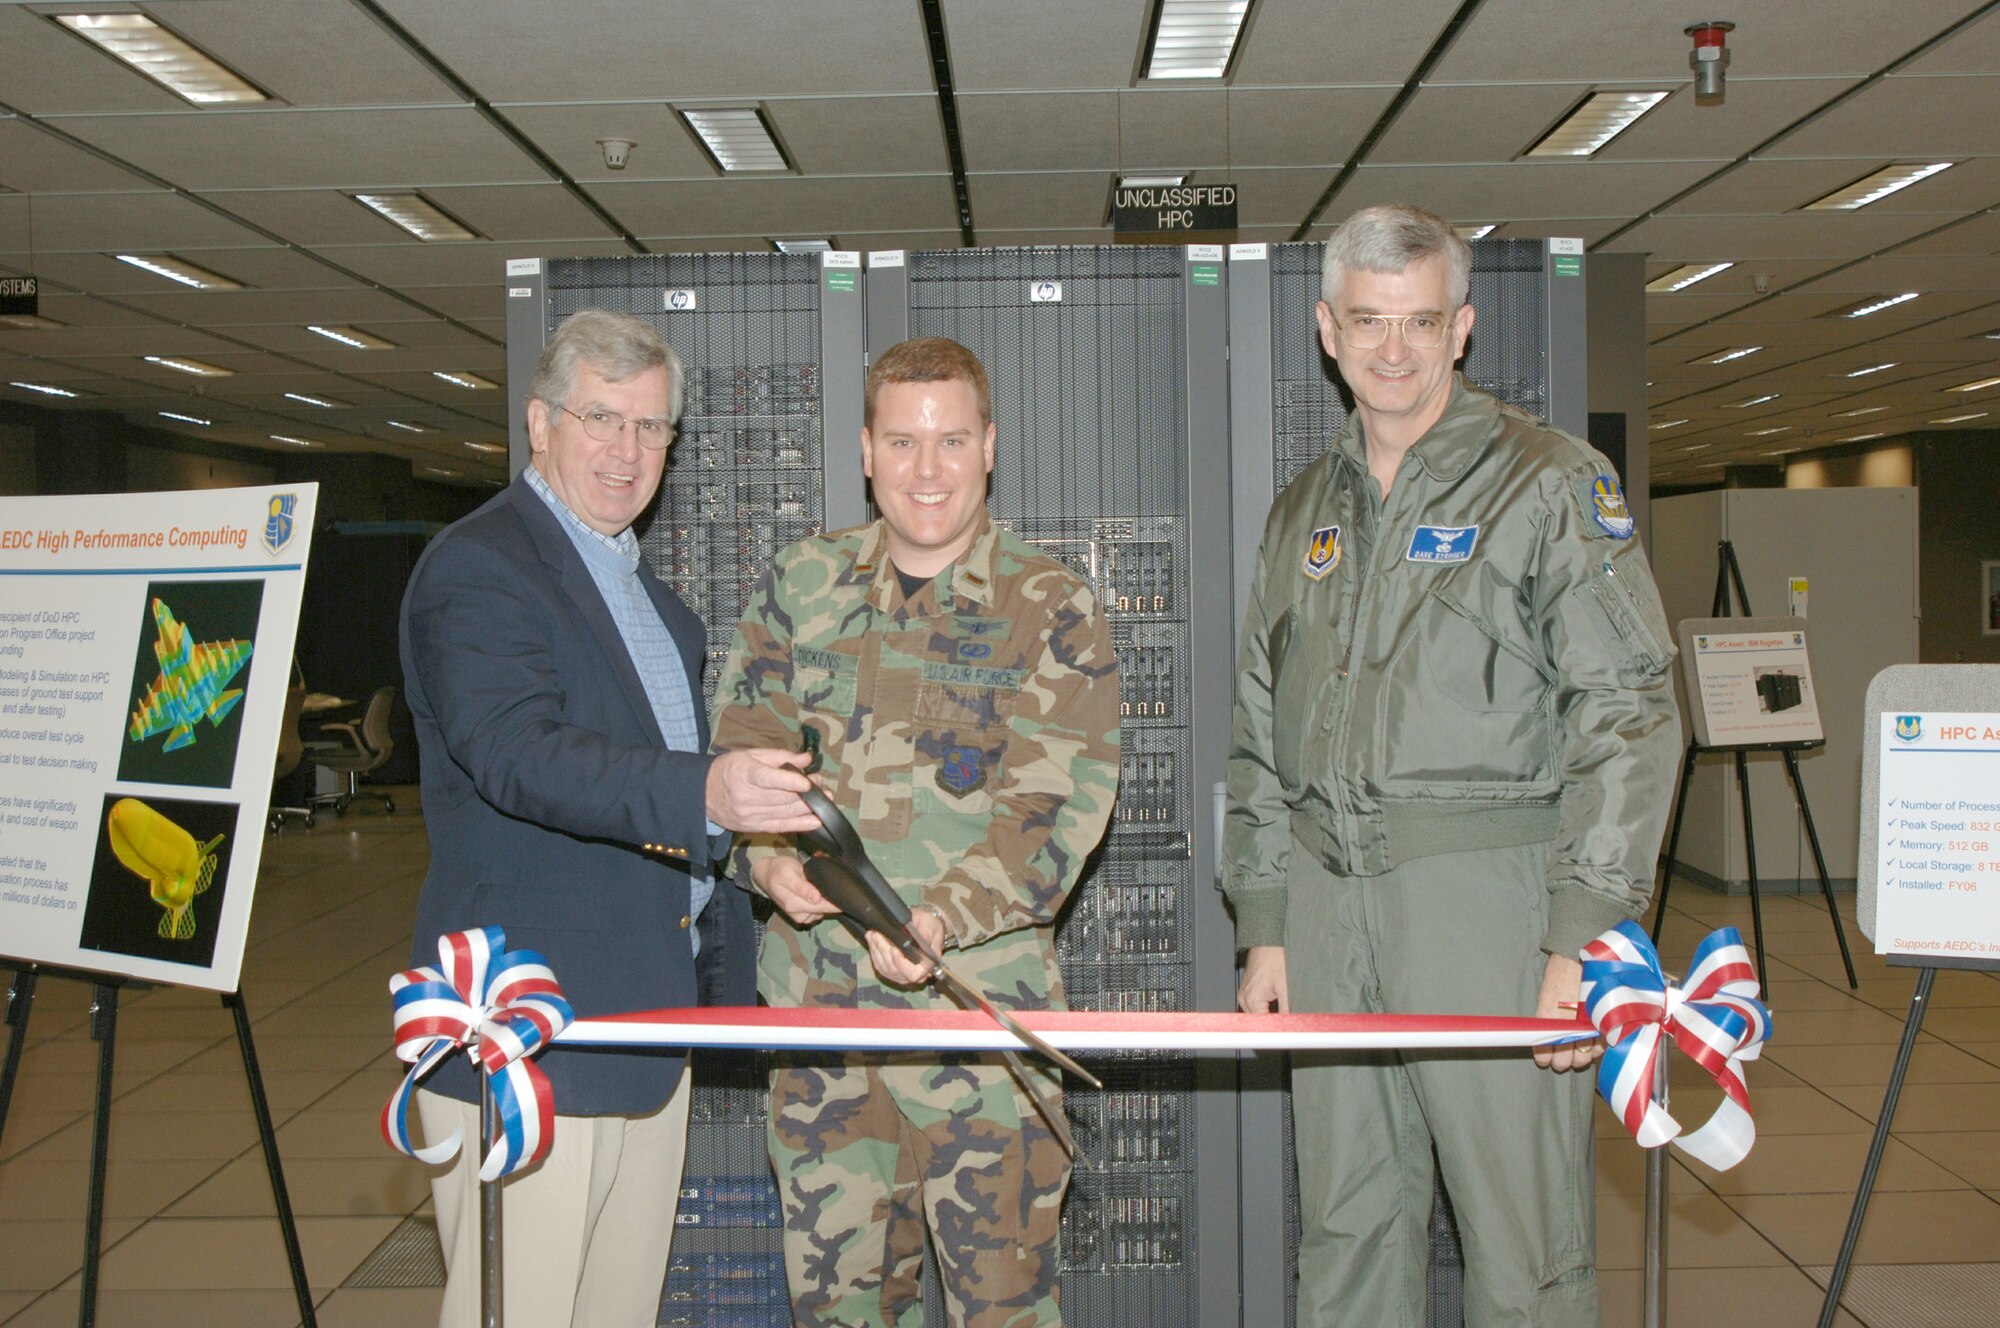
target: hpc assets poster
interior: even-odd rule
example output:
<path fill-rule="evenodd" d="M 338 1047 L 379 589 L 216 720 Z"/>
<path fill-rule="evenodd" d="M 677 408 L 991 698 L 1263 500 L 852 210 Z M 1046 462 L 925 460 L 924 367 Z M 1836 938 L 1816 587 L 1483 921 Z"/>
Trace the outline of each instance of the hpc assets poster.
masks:
<path fill-rule="evenodd" d="M 316 505 L 317 485 L 0 500 L 0 957 L 228 991 L 237 986 L 259 861 Z"/>
<path fill-rule="evenodd" d="M 1877 952 L 2000 963 L 2000 713 L 1926 712 L 1882 715 L 1875 938 Z"/>

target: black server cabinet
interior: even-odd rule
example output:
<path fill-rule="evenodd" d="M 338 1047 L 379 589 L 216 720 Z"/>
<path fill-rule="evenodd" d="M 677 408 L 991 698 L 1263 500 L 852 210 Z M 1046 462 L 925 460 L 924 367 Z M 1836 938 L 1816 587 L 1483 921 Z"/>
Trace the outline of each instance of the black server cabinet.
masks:
<path fill-rule="evenodd" d="M 638 527 L 643 557 L 702 616 L 710 641 L 705 690 L 709 700 L 750 588 L 780 548 L 827 525 L 829 507 L 857 510 L 863 319 L 858 255 L 714 254 L 587 258 L 523 263 L 509 271 L 509 379 L 516 400 L 513 461 L 526 464 L 524 397 L 539 350 L 560 320 L 580 308 L 598 307 L 642 315 L 682 358 L 687 374 L 682 420 L 654 508 Z M 779 1206 L 765 1147 L 768 1056 L 747 1052 L 697 1053 L 687 1157 L 660 1324 L 722 1328 L 786 1328 L 790 1321 L 781 1250 Z"/>
<path fill-rule="evenodd" d="M 1335 371 L 1320 346 L 1315 318 L 1323 243 L 1230 246 L 1231 501 L 1234 512 L 1234 600 L 1245 604 L 1265 516 L 1274 500 L 1344 426 L 1347 414 Z M 1469 296 L 1477 317 L 1462 367 L 1469 379 L 1501 398 L 1578 435 L 1585 434 L 1585 304 L 1580 241 L 1491 240 L 1475 242 Z M 1287 1066 L 1269 1055 L 1245 1064 L 1242 1079 L 1244 1324 L 1292 1325 L 1300 1229 Z M 1456 1328 L 1463 1319 L 1462 1262 L 1449 1202 L 1440 1189 L 1433 1215 L 1429 1321 L 1433 1328 Z"/>
<path fill-rule="evenodd" d="M 1058 927 L 1058 951 L 1071 1008 L 1146 1012 L 1228 1008 L 1233 947 L 1214 881 L 1213 787 L 1221 780 L 1229 698 L 1226 316 L 1221 249 L 1072 247 L 871 254 L 868 278 L 871 354 L 906 336 L 949 335 L 979 354 L 991 379 L 998 438 L 989 507 L 997 521 L 1074 567 L 1093 587 L 1111 620 L 1121 665 L 1121 786 L 1112 828 Z M 1067 1107 L 1081 1153 L 1061 1223 L 1062 1299 L 1067 1323 L 1163 1328 L 1237 1322 L 1235 1062 L 1186 1056 L 1097 1056 L 1104 1091 L 1066 1084 Z M 926 1323 L 943 1328 L 942 1304 L 931 1294 Z"/>

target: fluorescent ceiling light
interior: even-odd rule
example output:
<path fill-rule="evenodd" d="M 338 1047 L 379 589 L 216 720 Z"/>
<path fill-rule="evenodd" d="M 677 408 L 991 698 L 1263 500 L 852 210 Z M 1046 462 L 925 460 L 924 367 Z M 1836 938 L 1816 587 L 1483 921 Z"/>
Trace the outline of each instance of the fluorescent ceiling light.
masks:
<path fill-rule="evenodd" d="M 273 440 L 290 445 L 302 447 L 318 447 L 324 445 L 316 441 L 287 435 L 273 434 L 268 436 Z"/>
<path fill-rule="evenodd" d="M 264 102 L 270 98 L 246 80 L 145 15 L 131 12 L 95 14 L 77 13 L 53 15 L 55 21 L 183 99 L 199 106 Z"/>
<path fill-rule="evenodd" d="M 1960 414 L 1931 420 L 1930 423 L 1939 424 L 1952 424 L 1986 417 L 1991 413 L 1982 411 Z"/>
<path fill-rule="evenodd" d="M 475 240 L 481 237 L 418 192 L 395 193 L 357 193 L 353 198 L 409 233 L 427 242 L 440 241 Z"/>
<path fill-rule="evenodd" d="M 1846 186 L 1804 205 L 1804 210 L 1853 210 L 1869 205 L 1902 189 L 1951 167 L 1953 162 L 1905 163 L 1882 168 Z"/>
<path fill-rule="evenodd" d="M 1837 440 L 1844 443 L 1850 443 L 1877 439 L 1887 436 L 1881 432 L 1870 432 Z"/>
<path fill-rule="evenodd" d="M 1803 449 L 1800 447 L 1790 447 L 1761 453 L 1762 456 L 1771 457 L 1786 456 Z"/>
<path fill-rule="evenodd" d="M 348 403 L 340 402 L 292 392 L 287 392 L 282 395 L 288 399 L 316 407 L 330 409 L 347 407 Z"/>
<path fill-rule="evenodd" d="M 1124 175 L 1119 177 L 1117 187 L 1122 189 L 1178 187 L 1184 184 L 1187 178 L 1186 174 L 1171 174 L 1155 173 Z"/>
<path fill-rule="evenodd" d="M 770 241 L 778 252 L 786 254 L 809 254 L 830 252 L 832 248 L 831 241 L 826 239 L 774 239 Z"/>
<path fill-rule="evenodd" d="M 1777 426 L 1757 430 L 1747 431 L 1745 436 L 1754 437 L 1768 436 L 1781 432 L 1789 431 L 1792 426 Z"/>
<path fill-rule="evenodd" d="M 196 376 L 211 377 L 231 376 L 235 371 L 184 357 L 144 356 L 144 361 Z"/>
<path fill-rule="evenodd" d="M 463 446 L 482 453 L 492 454 L 504 452 L 508 449 L 503 445 L 486 442 L 464 440 Z"/>
<path fill-rule="evenodd" d="M 1856 378 L 1897 367 L 1899 362 L 1884 362 L 1844 373 L 1842 376 L 1849 378 Z"/>
<path fill-rule="evenodd" d="M 242 288 L 240 283 L 170 255 L 144 255 L 116 254 L 117 260 L 196 289 L 209 290 L 233 290 Z"/>
<path fill-rule="evenodd" d="M 1683 264 L 1646 283 L 1645 288 L 1650 293 L 1669 293 L 1683 289 L 1734 266 L 1732 261 L 1706 264 Z"/>
<path fill-rule="evenodd" d="M 456 373 L 441 371 L 433 371 L 433 376 L 459 387 L 470 389 L 493 389 L 498 385 L 472 373 Z"/>
<path fill-rule="evenodd" d="M 51 385 L 22 381 L 12 381 L 9 386 L 51 396 L 65 398 L 73 398 L 81 396 L 79 392 L 65 389 Z"/>
<path fill-rule="evenodd" d="M 1847 418 L 1857 417 L 1889 410 L 1889 406 L 1883 405 L 1869 406 L 1836 413 L 1836 417 Z"/>
<path fill-rule="evenodd" d="M 1747 408 L 1779 399 L 1782 394 L 1772 393 L 1754 396 L 1743 401 L 1731 404 L 1729 408 Z"/>
<path fill-rule="evenodd" d="M 457 476 L 462 473 L 458 470 L 426 465 L 422 469 L 427 473 L 447 476 Z"/>
<path fill-rule="evenodd" d="M 1528 157 L 1588 157 L 1601 149 L 1669 95 L 1669 91 L 1599 91 L 1592 94 L 1523 154 Z"/>
<path fill-rule="evenodd" d="M 1710 443 L 1700 443 L 1683 447 L 1678 450 L 1684 453 L 1690 453 L 1694 451 L 1708 449 L 1714 445 Z"/>
<path fill-rule="evenodd" d="M 1150 79 L 1221 79 L 1227 71 L 1249 6 L 1249 0 L 1160 0 L 1142 77 Z"/>
<path fill-rule="evenodd" d="M 427 427 L 395 420 L 385 421 L 390 427 L 394 427 L 405 431 L 421 433 L 429 431 Z"/>
<path fill-rule="evenodd" d="M 157 413 L 162 417 L 185 423 L 209 428 L 212 424 L 210 420 L 170 411 L 161 411 Z"/>
<path fill-rule="evenodd" d="M 334 326 L 308 325 L 307 330 L 353 348 L 377 350 L 395 348 L 397 344 L 351 326 Z"/>
<path fill-rule="evenodd" d="M 1721 364 L 1742 358 L 1762 350 L 1763 346 L 1752 346 L 1748 347 L 1733 347 L 1713 356 L 1702 356 L 1688 362 L 1693 363 Z"/>
<path fill-rule="evenodd" d="M 681 114 L 717 167 L 725 173 L 783 172 L 792 169 L 764 119 L 762 111 L 754 106 L 728 108 L 679 108 Z"/>
<path fill-rule="evenodd" d="M 1919 298 L 1919 292 L 1907 292 L 1897 294 L 1874 297 L 1855 305 L 1829 312 L 1825 317 L 1859 318 Z"/>
<path fill-rule="evenodd" d="M 0 326 L 18 330 L 42 330 L 62 327 L 66 325 L 57 320 L 38 315 L 16 314 L 18 315 L 0 315 Z"/>
<path fill-rule="evenodd" d="M 1461 224 L 1454 227 L 1459 237 L 1469 243 L 1484 238 L 1497 228 L 1497 224 Z"/>
<path fill-rule="evenodd" d="M 1650 424 L 1648 430 L 1660 430 L 1675 427 L 1689 422 L 1688 418 L 1679 418 L 1671 420 Z"/>
<path fill-rule="evenodd" d="M 1980 390 L 2000 384 L 2000 377 L 1989 377 L 1955 386 L 1946 390 L 1957 392 L 1968 392 Z"/>

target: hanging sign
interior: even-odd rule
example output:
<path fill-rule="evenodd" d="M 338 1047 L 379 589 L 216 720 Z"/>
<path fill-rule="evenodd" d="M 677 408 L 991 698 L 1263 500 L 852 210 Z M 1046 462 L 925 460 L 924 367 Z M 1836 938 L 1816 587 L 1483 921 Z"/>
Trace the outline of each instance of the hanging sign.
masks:
<path fill-rule="evenodd" d="M 1117 188 L 1112 201 L 1113 231 L 1119 239 L 1142 239 L 1153 237 L 1169 241 L 1182 241 L 1195 234 L 1232 233 L 1238 228 L 1237 188 L 1232 182 L 1212 185 Z"/>
<path fill-rule="evenodd" d="M 0 316 L 38 316 L 38 279 L 33 276 L 0 277 Z"/>

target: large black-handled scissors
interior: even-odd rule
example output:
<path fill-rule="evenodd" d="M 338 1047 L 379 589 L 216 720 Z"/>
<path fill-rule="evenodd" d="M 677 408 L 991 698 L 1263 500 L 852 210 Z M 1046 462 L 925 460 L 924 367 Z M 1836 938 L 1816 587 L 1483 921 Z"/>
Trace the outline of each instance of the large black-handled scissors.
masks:
<path fill-rule="evenodd" d="M 1102 1088 L 1101 1080 L 1027 1028 L 952 971 L 939 953 L 909 927 L 910 909 L 874 866 L 851 823 L 821 790 L 812 786 L 801 796 L 820 823 L 820 829 L 798 834 L 798 843 L 809 852 L 804 868 L 809 881 L 840 910 L 839 920 L 862 941 L 870 930 L 881 933 L 913 963 L 930 963 L 930 979 L 964 1007 L 980 1009 L 1008 1032 L 1094 1087 Z M 1062 1113 L 1045 1098 L 1015 1051 L 1001 1050 L 1001 1055 L 1069 1155 L 1075 1156 L 1075 1145 Z"/>

